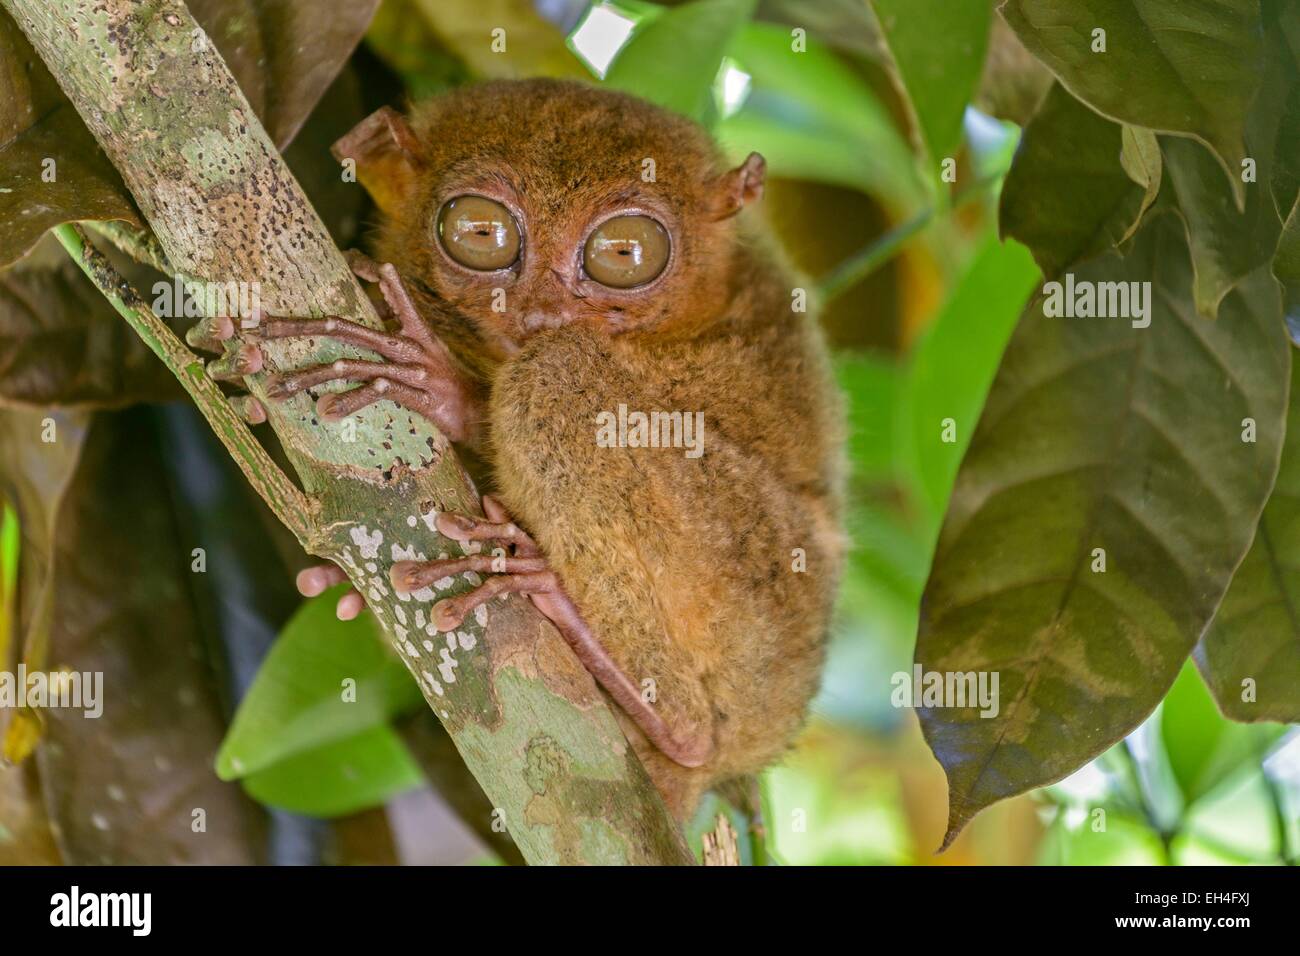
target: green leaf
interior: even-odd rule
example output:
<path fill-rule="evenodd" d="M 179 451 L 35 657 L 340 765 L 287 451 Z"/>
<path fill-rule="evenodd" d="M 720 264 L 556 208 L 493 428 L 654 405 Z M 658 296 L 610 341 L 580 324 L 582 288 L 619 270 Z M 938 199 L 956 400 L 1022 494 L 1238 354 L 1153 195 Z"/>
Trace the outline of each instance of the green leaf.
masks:
<path fill-rule="evenodd" d="M 890 115 L 866 81 L 825 46 L 809 39 L 803 53 L 792 50 L 789 31 L 764 22 L 747 24 L 730 47 L 730 54 L 751 77 L 751 92 L 742 109 L 719 124 L 715 134 L 731 155 L 741 157 L 756 149 L 764 155 L 772 175 L 815 180 L 855 188 L 884 199 L 897 209 L 909 209 L 918 204 L 923 193 L 912 155 Z"/>
<path fill-rule="evenodd" d="M 343 623 L 334 616 L 337 589 L 306 602 L 284 628 L 239 708 L 216 760 L 218 776 L 228 780 L 246 776 L 298 754 L 387 724 L 390 718 L 418 707 L 423 702 L 419 690 L 404 667 L 378 638 L 371 618 L 365 617 Z M 345 681 L 355 682 L 355 692 L 345 701 Z"/>
<path fill-rule="evenodd" d="M 1131 180 L 1143 189 L 1143 197 L 1136 217 L 1119 241 L 1122 246 L 1135 234 L 1145 215 L 1155 202 L 1161 187 L 1163 166 L 1158 139 L 1155 134 L 1145 128 L 1124 124 L 1122 130 L 1120 159 L 1122 167 Z"/>
<path fill-rule="evenodd" d="M 1195 650 L 1195 659 L 1223 714 L 1235 721 L 1300 721 L 1300 377 L 1300 366 L 1293 366 L 1287 434 L 1275 486 L 1256 530 L 1254 543 L 1237 571 L 1215 619 Z"/>
<path fill-rule="evenodd" d="M 911 438 L 908 458 L 915 463 L 917 483 L 933 516 L 930 527 L 936 529 L 947 502 L 961 459 L 969 443 L 1001 357 L 1025 301 L 1039 276 L 1028 250 L 1017 242 L 1001 243 L 991 236 L 979 249 L 939 315 L 914 348 L 906 375 L 902 400 L 906 434 Z M 955 441 L 943 441 L 946 421 L 952 419 Z"/>
<path fill-rule="evenodd" d="M 998 9 L 1026 46 L 1056 74 L 1070 91 L 1109 118 L 1163 132 L 1198 138 L 1213 149 L 1229 179 L 1239 205 L 1245 198 L 1240 175 L 1241 161 L 1247 157 L 1243 127 L 1248 108 L 1261 79 L 1263 55 L 1259 0 L 1215 0 L 1193 4 L 1182 0 L 1006 0 Z M 1099 30 L 1104 31 L 1105 52 L 1094 52 Z"/>
<path fill-rule="evenodd" d="M 309 816 L 324 818 L 340 816 L 383 804 L 391 797 L 424 784 L 423 776 L 399 737 L 391 728 L 379 724 L 348 738 L 334 741 L 313 749 L 297 752 L 285 759 L 246 777 L 243 782 L 246 792 L 260 803 Z"/>
<path fill-rule="evenodd" d="M 711 115 L 713 87 L 725 53 L 753 12 L 756 0 L 694 0 L 670 10 L 639 27 L 611 64 L 604 80 L 606 85 L 641 97 L 700 121 L 706 121 Z"/>
<path fill-rule="evenodd" d="M 1085 106 L 1059 84 L 1054 84 L 1026 128 L 1003 189 L 999 215 L 1001 235 L 1014 237 L 1029 246 L 1044 275 L 1056 276 L 1073 264 L 1091 259 L 1112 249 L 1133 232 L 1152 194 L 1148 183 L 1139 185 L 1122 161 L 1126 139 L 1122 128 Z M 1135 172 L 1148 176 L 1159 190 L 1159 152 L 1152 157 L 1149 149 L 1154 138 L 1139 140 L 1134 135 L 1129 156 Z"/>
<path fill-rule="evenodd" d="M 950 780 L 949 842 L 974 814 L 995 801 L 1062 778 L 1132 731 L 1158 703 L 1211 618 L 1245 552 L 1276 473 L 1290 372 L 1290 350 L 1284 334 L 1275 282 L 1262 268 L 1227 297 L 1217 323 L 1204 323 L 1193 313 L 1186 243 L 1170 217 L 1159 217 L 1139 233 L 1128 257 L 1107 256 L 1077 270 L 1076 282 L 1151 282 L 1149 327 L 1137 328 L 1126 318 L 1049 318 L 1040 300 L 1027 309 L 1005 355 L 957 480 L 922 604 L 916 659 L 926 671 L 999 673 L 1000 707 L 996 717 L 980 718 L 978 708 L 920 708 L 921 727 Z M 1241 441 L 1241 420 L 1250 416 L 1259 424 L 1256 443 Z"/>
<path fill-rule="evenodd" d="M 900 384 L 900 374 L 896 363 L 891 359 L 872 354 L 846 352 L 834 356 L 836 376 L 848 401 L 848 454 L 855 482 L 892 480 L 896 455 L 892 414 L 897 401 Z"/>
<path fill-rule="evenodd" d="M 1221 715 L 1192 661 L 1187 661 L 1161 706 L 1161 737 L 1173 772 L 1188 808 L 1226 782 L 1246 772 L 1258 773 L 1261 761 L 1285 730 L 1281 725 L 1247 725 L 1231 723 Z"/>
<path fill-rule="evenodd" d="M 1161 737 L 1175 778 L 1186 802 L 1190 804 L 1205 791 L 1206 770 L 1222 740 L 1226 723 L 1216 709 L 1202 682 L 1195 673 L 1195 666 L 1189 661 L 1184 665 L 1162 704 L 1160 714 Z"/>
<path fill-rule="evenodd" d="M 988 41 L 991 13 L 988 0 L 871 0 L 917 121 L 921 137 L 936 170 L 939 160 L 954 156 L 961 139 L 963 114 L 979 83 Z"/>
<path fill-rule="evenodd" d="M 1187 228 L 1195 272 L 1194 299 L 1198 314 L 1208 318 L 1214 317 L 1224 296 L 1244 278 L 1273 257 L 1278 234 L 1277 218 L 1268 190 L 1257 185 L 1250 188 L 1244 213 L 1238 211 L 1233 204 L 1230 191 L 1210 153 L 1199 144 L 1184 139 L 1166 138 L 1162 144 L 1168 176 Z"/>
<path fill-rule="evenodd" d="M 1286 189 L 1287 167 L 1295 161 L 1276 150 L 1289 141 L 1281 125 L 1289 95 L 1300 86 L 1300 78 L 1283 35 L 1274 22 L 1274 7 L 1268 7 L 1263 83 L 1247 117 L 1245 131 L 1251 166 L 1232 178 L 1234 188 L 1247 179 L 1244 207 L 1236 202 L 1211 153 L 1190 140 L 1166 137 L 1162 144 L 1172 190 L 1187 226 L 1196 276 L 1195 294 L 1198 312 L 1212 319 L 1223 296 L 1243 277 L 1273 257 L 1285 208 L 1280 213 L 1273 197 Z M 1300 22 L 1300 6 L 1289 5 L 1284 18 Z"/>

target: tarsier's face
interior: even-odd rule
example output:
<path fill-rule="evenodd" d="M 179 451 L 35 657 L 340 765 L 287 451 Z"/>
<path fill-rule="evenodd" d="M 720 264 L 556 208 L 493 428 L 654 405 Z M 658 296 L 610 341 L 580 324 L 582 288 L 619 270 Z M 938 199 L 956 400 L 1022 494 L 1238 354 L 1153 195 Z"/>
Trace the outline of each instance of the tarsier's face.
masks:
<path fill-rule="evenodd" d="M 729 174 L 704 132 L 687 121 L 633 99 L 573 83 L 532 81 L 474 87 L 436 100 L 413 120 L 421 173 L 412 179 L 417 194 L 391 212 L 407 262 L 397 264 L 450 308 L 476 326 L 488 347 L 502 358 L 511 354 L 533 333 L 574 323 L 593 324 L 614 333 L 677 321 L 708 320 L 728 300 L 736 235 L 730 216 L 761 189 L 762 161 L 756 157 Z"/>

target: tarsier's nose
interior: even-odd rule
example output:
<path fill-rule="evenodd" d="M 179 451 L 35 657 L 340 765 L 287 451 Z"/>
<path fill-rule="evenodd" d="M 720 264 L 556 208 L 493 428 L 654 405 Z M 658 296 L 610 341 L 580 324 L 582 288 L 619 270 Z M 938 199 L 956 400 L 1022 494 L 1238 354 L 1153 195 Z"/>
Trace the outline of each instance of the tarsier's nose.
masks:
<path fill-rule="evenodd" d="M 523 330 L 527 333 L 532 333 L 543 329 L 558 328 L 567 323 L 569 317 L 558 309 L 532 309 L 525 314 L 522 321 Z"/>

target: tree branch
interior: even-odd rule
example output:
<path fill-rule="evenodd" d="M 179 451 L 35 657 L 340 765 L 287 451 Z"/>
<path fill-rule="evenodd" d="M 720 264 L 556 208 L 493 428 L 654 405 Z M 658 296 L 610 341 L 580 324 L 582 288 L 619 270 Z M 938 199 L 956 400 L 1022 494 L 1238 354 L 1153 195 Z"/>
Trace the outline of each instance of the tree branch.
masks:
<path fill-rule="evenodd" d="M 387 569 L 398 560 L 458 552 L 461 547 L 433 530 L 437 511 L 479 514 L 478 499 L 445 438 L 424 421 L 384 401 L 337 425 L 318 423 L 310 397 L 268 401 L 262 374 L 246 379 L 295 467 L 305 493 L 292 493 L 269 472 L 229 419 L 230 407 L 196 371 L 202 364 L 118 285 L 112 285 L 120 308 L 179 377 L 244 467 L 268 483 L 259 488 L 309 551 L 343 565 L 530 863 L 693 863 L 683 838 L 628 744 L 600 691 L 552 626 L 519 597 L 492 604 L 488 615 L 470 619 L 453 635 L 437 634 L 427 623 L 428 602 L 468 589 L 463 579 L 420 600 L 399 598 L 388 583 Z M 0 0 L 28 37 L 126 182 L 170 264 L 189 281 L 247 284 L 271 315 L 340 315 L 378 327 L 375 313 L 215 49 L 180 0 Z M 269 371 L 360 355 L 327 340 L 279 340 L 263 345 Z M 62 234 L 103 289 L 93 253 L 75 232 Z"/>

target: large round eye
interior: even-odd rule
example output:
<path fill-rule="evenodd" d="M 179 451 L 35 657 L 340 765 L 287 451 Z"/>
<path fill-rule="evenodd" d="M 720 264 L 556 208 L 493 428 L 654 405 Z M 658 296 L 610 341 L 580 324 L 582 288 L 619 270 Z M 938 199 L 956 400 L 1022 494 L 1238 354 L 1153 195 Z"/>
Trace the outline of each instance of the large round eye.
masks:
<path fill-rule="evenodd" d="M 660 223 L 650 217 L 641 215 L 626 215 L 609 219 L 592 232 L 585 245 L 584 254 L 584 267 L 589 276 L 603 285 L 618 288 L 631 288 L 648 283 L 662 272 L 669 260 L 670 242 L 668 233 Z"/>
<path fill-rule="evenodd" d="M 443 205 L 438 218 L 438 236 L 444 248 L 453 260 L 468 268 L 479 271 L 495 271 L 512 265 L 518 258 L 521 242 L 517 223 L 508 209 L 496 201 L 477 195 L 465 195 L 450 200 Z"/>

